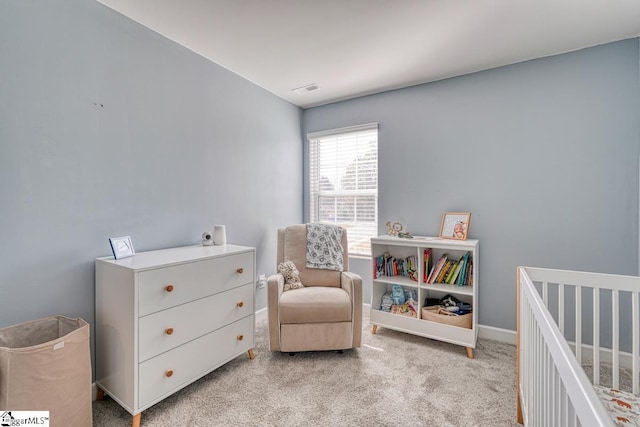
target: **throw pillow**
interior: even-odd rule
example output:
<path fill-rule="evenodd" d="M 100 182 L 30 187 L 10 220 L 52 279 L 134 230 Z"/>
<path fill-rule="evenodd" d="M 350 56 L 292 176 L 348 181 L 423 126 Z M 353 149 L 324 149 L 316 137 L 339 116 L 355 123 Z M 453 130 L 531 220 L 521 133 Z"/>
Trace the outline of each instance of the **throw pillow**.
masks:
<path fill-rule="evenodd" d="M 299 276 L 299 272 L 293 262 L 289 260 L 286 261 L 278 265 L 278 272 L 284 276 L 285 282 L 284 287 L 284 291 L 292 290 L 293 289 L 303 288 L 304 286 L 300 280 Z"/>

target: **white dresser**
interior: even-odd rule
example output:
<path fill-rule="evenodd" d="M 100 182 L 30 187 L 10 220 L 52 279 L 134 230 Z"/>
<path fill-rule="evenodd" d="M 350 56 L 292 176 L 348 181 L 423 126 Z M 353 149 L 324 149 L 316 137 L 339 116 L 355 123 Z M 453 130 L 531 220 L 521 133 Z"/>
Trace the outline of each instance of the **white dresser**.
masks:
<path fill-rule="evenodd" d="M 96 262 L 96 319 L 95 323 L 96 361 L 96 384 L 99 388 L 98 399 L 107 393 L 133 416 L 132 426 L 139 426 L 142 411 L 245 352 L 253 359 L 255 320 L 254 310 L 255 248 L 225 244 L 220 246 L 193 246 L 138 253 L 132 257 L 116 260 L 112 257 L 98 258 Z"/>

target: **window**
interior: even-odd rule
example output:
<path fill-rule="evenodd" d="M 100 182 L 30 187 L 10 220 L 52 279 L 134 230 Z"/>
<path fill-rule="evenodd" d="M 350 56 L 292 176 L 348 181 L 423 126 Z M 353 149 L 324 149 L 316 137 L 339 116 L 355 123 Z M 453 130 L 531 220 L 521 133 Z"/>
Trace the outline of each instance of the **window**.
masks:
<path fill-rule="evenodd" d="M 344 226 L 348 231 L 349 254 L 370 256 L 370 238 L 377 235 L 378 165 L 377 124 L 365 125 L 308 134 L 310 159 L 310 222 L 329 223 Z"/>

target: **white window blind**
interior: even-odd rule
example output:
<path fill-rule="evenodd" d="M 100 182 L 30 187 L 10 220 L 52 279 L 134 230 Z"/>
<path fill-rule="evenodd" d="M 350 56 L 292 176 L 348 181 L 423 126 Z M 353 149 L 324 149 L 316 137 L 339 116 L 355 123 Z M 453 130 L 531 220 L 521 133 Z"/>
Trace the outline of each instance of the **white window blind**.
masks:
<path fill-rule="evenodd" d="M 310 159 L 310 222 L 329 223 L 344 226 L 347 230 L 350 255 L 370 255 L 370 238 L 377 235 L 378 199 L 378 160 L 377 123 L 360 126 L 313 133 L 308 134 Z"/>

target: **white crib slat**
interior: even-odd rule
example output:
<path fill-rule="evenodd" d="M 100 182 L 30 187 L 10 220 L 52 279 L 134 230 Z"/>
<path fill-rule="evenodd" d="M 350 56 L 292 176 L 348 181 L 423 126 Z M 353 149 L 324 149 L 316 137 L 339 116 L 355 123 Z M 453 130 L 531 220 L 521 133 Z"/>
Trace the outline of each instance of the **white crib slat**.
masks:
<path fill-rule="evenodd" d="M 542 355 L 543 357 L 543 375 L 541 376 L 544 380 L 545 384 L 549 384 L 549 352 L 546 344 L 543 346 L 544 350 Z M 549 420 L 550 407 L 549 393 L 543 393 L 542 397 L 543 399 L 543 412 L 544 418 L 543 418 L 545 425 L 550 425 Z"/>
<path fill-rule="evenodd" d="M 523 417 L 528 418 L 529 410 L 528 408 L 531 403 L 531 384 L 530 380 L 532 367 L 531 366 L 531 351 L 521 351 L 520 355 L 522 362 L 521 366 L 525 368 L 525 375 L 522 393 L 524 393 L 522 411 L 523 409 Z M 531 330 L 530 321 L 532 313 L 531 312 L 528 301 L 523 303 L 526 310 L 525 315 L 526 321 L 525 328 L 520 331 L 526 333 L 525 337 L 526 349 L 532 349 Z M 525 300 L 526 296 L 521 294 L 521 301 Z M 521 329 L 523 326 L 521 323 Z"/>
<path fill-rule="evenodd" d="M 599 385 L 600 375 L 600 351 L 599 344 L 600 312 L 599 308 L 600 306 L 600 290 L 594 287 L 593 292 L 593 376 L 592 383 L 595 385 Z"/>
<path fill-rule="evenodd" d="M 540 365 L 541 368 L 540 373 L 540 377 L 546 380 L 547 376 L 547 357 L 546 359 L 547 352 L 546 345 L 541 337 Z M 541 410 L 540 414 L 541 416 L 540 420 L 548 425 L 548 412 L 549 414 L 548 406 L 547 397 L 542 388 L 540 394 L 540 404 Z M 543 302 L 545 307 L 548 307 L 548 282 L 543 280 L 542 285 L 542 296 Z"/>
<path fill-rule="evenodd" d="M 541 386 L 539 390 L 539 405 L 540 409 L 539 414 L 539 420 L 541 424 L 545 423 L 546 406 L 545 391 L 543 382 L 541 382 Z M 544 358 L 545 352 L 545 344 L 541 334 L 541 341 L 539 359 L 539 378 L 544 379 L 545 371 L 545 362 Z"/>
<path fill-rule="evenodd" d="M 533 417 L 532 405 L 534 405 L 535 385 L 534 376 L 535 368 L 534 364 L 535 356 L 535 323 L 530 323 L 529 326 L 530 330 L 529 341 L 529 349 L 528 354 L 527 361 L 529 365 L 529 382 L 527 392 L 528 390 L 528 412 L 529 418 Z M 532 321 L 533 314 L 529 309 L 529 313 L 530 322 Z M 531 420 L 528 425 L 533 425 Z"/>
<path fill-rule="evenodd" d="M 529 404 L 529 408 L 531 417 L 531 425 L 536 425 L 535 421 L 536 417 L 536 412 L 535 405 L 537 405 L 537 388 L 536 381 L 532 378 L 531 386 L 532 390 L 532 397 Z M 532 371 L 534 374 L 536 369 L 537 347 L 537 325 L 534 324 L 532 332 L 531 358 L 530 362 L 532 366 Z"/>
<path fill-rule="evenodd" d="M 558 302 L 559 300 L 558 307 L 558 323 L 559 329 L 563 336 L 565 331 L 564 326 L 565 321 L 564 308 L 565 304 L 564 303 L 565 289 L 564 284 L 559 284 L 558 291 Z"/>
<path fill-rule="evenodd" d="M 530 364 L 530 352 L 523 352 L 521 346 L 520 362 L 520 366 L 523 377 L 523 385 L 520 392 L 525 394 L 522 398 L 522 406 L 523 416 L 528 413 L 524 405 L 529 402 L 530 397 L 528 391 L 530 388 L 530 373 L 531 369 Z M 531 348 L 530 332 L 530 320 L 531 312 L 529 308 L 528 302 L 525 302 L 525 297 L 521 295 L 521 310 L 522 315 L 520 327 L 521 327 L 521 341 L 527 346 L 525 348 Z"/>
<path fill-rule="evenodd" d="M 619 388 L 619 290 L 612 290 L 612 386 L 615 390 Z"/>
<path fill-rule="evenodd" d="M 561 380 L 560 382 L 559 393 L 559 400 L 558 404 L 559 406 L 559 421 L 557 425 L 566 425 L 565 398 L 566 394 L 564 385 Z"/>
<path fill-rule="evenodd" d="M 532 322 L 533 313 L 531 312 L 529 307 L 529 333 L 529 347 L 531 350 L 528 354 L 527 362 L 529 367 L 529 377 L 528 390 L 527 388 L 529 398 L 528 403 L 528 414 L 532 414 L 531 407 L 534 403 L 533 399 L 534 393 L 534 371 L 535 367 L 533 361 L 535 357 L 535 333 L 534 324 L 530 322 Z"/>
<path fill-rule="evenodd" d="M 549 416 L 547 420 L 548 421 L 547 425 L 549 426 L 556 425 L 556 420 L 558 416 L 556 412 L 556 398 L 557 398 L 555 385 L 557 376 L 556 375 L 556 368 L 553 362 L 553 358 L 551 357 L 551 353 L 547 350 L 547 363 L 549 367 L 549 389 L 550 393 L 548 394 L 547 398 L 549 402 Z"/>
<path fill-rule="evenodd" d="M 528 355 L 527 359 L 528 367 L 529 365 L 528 384 L 529 408 L 528 413 L 531 414 L 531 405 L 533 401 L 533 385 L 534 381 L 533 379 L 535 374 L 533 360 L 535 356 L 534 349 L 535 349 L 534 340 L 535 333 L 533 324 L 531 323 L 532 321 L 533 314 L 528 306 L 529 310 L 529 316 L 530 320 L 529 327 L 529 345 L 532 350 Z"/>
<path fill-rule="evenodd" d="M 571 403 L 572 402 L 568 401 L 568 411 L 569 421 L 567 425 L 569 427 L 576 427 L 577 425 L 577 414 L 575 413 L 575 409 Z"/>
<path fill-rule="evenodd" d="M 582 365 L 582 311 L 581 286 L 577 285 L 575 287 L 575 352 L 576 358 L 579 364 Z"/>
<path fill-rule="evenodd" d="M 632 330 L 632 376 L 632 391 L 634 395 L 638 395 L 640 393 L 639 376 L 640 372 L 639 349 L 638 349 L 640 338 L 640 330 L 639 326 L 640 318 L 638 299 L 639 294 L 636 292 L 632 292 L 632 323 L 633 321 Z"/>
<path fill-rule="evenodd" d="M 541 411 L 542 413 L 541 403 L 542 385 L 540 381 L 536 381 L 535 396 L 534 400 L 536 405 L 535 410 L 535 416 L 533 425 L 541 425 Z M 536 370 L 539 374 L 540 370 L 540 354 L 541 340 L 542 342 L 540 331 L 538 327 L 536 327 L 536 335 L 535 354 L 535 358 L 534 363 L 536 367 Z"/>
<path fill-rule="evenodd" d="M 548 426 L 556 425 L 558 415 L 556 412 L 556 375 L 556 368 L 553 363 L 553 358 L 551 357 L 551 353 L 547 353 L 547 357 L 549 361 L 549 411 Z"/>

